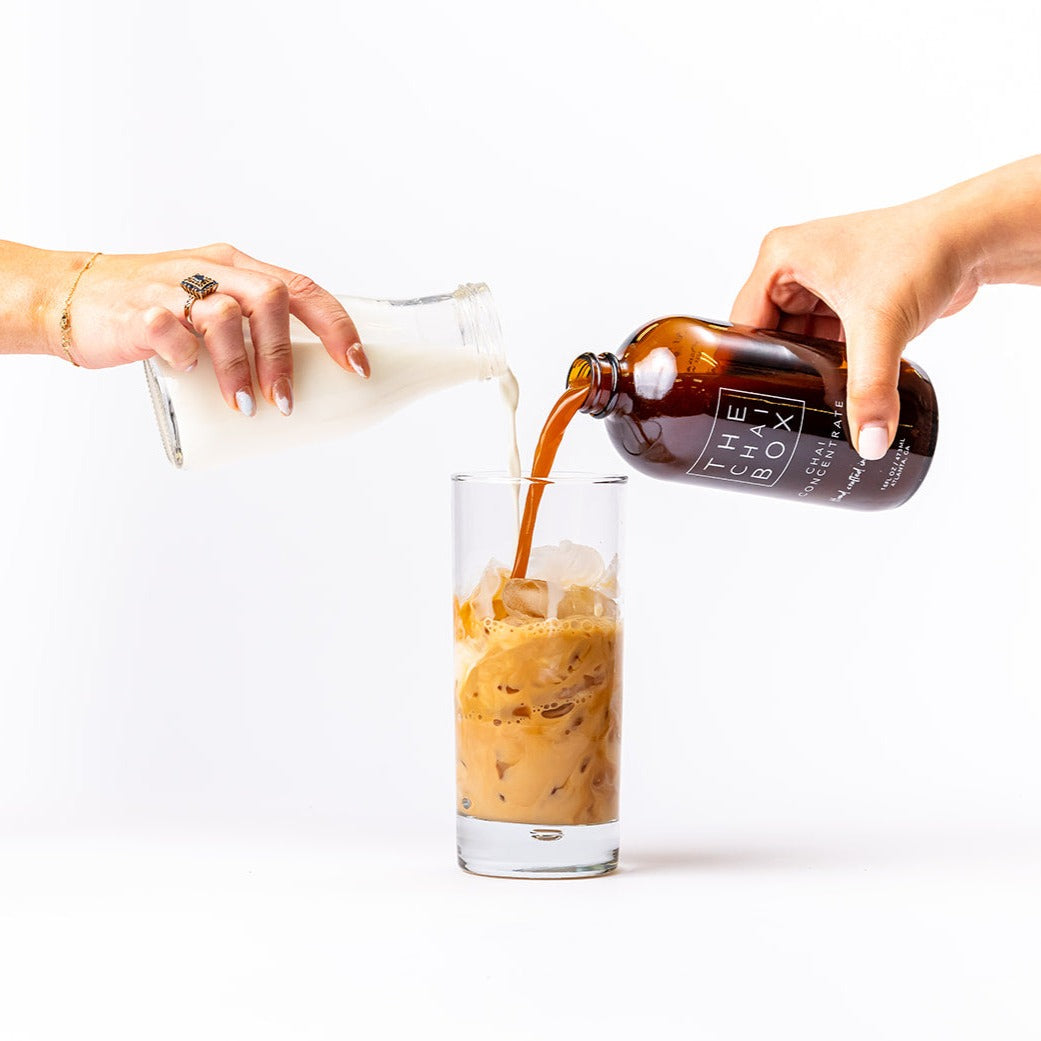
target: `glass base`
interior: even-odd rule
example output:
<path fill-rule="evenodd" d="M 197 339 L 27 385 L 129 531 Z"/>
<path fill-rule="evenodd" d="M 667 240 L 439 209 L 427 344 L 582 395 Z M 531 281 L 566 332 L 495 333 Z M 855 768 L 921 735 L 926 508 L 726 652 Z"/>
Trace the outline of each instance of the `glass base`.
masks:
<path fill-rule="evenodd" d="M 499 822 L 457 815 L 457 845 L 459 866 L 470 873 L 498 877 L 562 879 L 599 876 L 613 871 L 618 864 L 619 821 L 596 825 L 554 826 Z"/>

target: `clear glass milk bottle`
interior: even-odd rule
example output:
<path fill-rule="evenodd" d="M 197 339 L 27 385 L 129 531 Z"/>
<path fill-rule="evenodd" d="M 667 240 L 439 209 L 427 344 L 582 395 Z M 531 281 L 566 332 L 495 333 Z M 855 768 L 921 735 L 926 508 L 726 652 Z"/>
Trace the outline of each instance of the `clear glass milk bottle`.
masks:
<path fill-rule="evenodd" d="M 329 357 L 317 336 L 295 318 L 291 319 L 291 337 L 294 353 L 294 412 L 287 418 L 260 396 L 255 416 L 246 418 L 228 408 L 220 394 L 208 354 L 202 350 L 197 368 L 188 374 L 174 371 L 156 357 L 143 364 L 166 456 L 178 468 L 203 468 L 308 443 L 333 439 L 374 423 L 426 394 L 469 381 L 510 378 L 497 313 L 487 285 L 466 283 L 450 293 L 417 299 L 395 300 L 337 297 L 356 325 L 372 371 L 368 381 L 342 372 Z"/>

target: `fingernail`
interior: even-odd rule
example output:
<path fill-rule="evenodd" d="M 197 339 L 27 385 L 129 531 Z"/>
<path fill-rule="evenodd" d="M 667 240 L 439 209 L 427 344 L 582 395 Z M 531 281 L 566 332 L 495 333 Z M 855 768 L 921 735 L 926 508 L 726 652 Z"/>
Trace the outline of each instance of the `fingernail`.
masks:
<path fill-rule="evenodd" d="M 875 460 L 880 459 L 886 455 L 890 444 L 890 439 L 887 426 L 879 423 L 872 423 L 861 426 L 858 441 L 858 449 L 861 456 L 866 460 Z"/>
<path fill-rule="evenodd" d="M 183 370 L 185 374 L 190 373 L 195 370 L 198 364 L 198 359 L 195 359 Z"/>
<path fill-rule="evenodd" d="M 276 381 L 273 387 L 273 396 L 275 404 L 283 416 L 290 416 L 293 410 L 293 395 L 291 382 L 288 377 L 283 376 Z"/>
<path fill-rule="evenodd" d="M 346 360 L 353 370 L 360 376 L 364 378 L 369 378 L 371 372 L 368 360 L 360 343 L 356 342 L 347 349 L 346 356 Z"/>
<path fill-rule="evenodd" d="M 235 398 L 239 411 L 248 417 L 253 417 L 255 410 L 255 403 L 252 395 L 248 390 L 242 389 L 235 393 Z"/>

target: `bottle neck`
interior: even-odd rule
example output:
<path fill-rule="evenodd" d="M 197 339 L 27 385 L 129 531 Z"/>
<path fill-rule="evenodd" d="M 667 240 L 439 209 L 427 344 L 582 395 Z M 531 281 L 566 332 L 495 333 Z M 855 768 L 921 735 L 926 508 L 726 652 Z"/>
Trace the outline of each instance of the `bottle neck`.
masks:
<path fill-rule="evenodd" d="M 473 351 L 479 363 L 481 380 L 502 376 L 508 368 L 504 350 L 500 323 L 490 290 L 484 283 L 476 284 L 467 283 L 458 287 L 451 295 L 454 305 L 463 346 Z"/>
<path fill-rule="evenodd" d="M 579 410 L 596 418 L 604 418 L 612 412 L 618 400 L 620 371 L 620 364 L 616 356 L 606 352 L 599 355 L 588 352 L 577 357 L 572 363 L 568 373 L 567 383 L 568 387 L 588 386 L 587 395 Z"/>
<path fill-rule="evenodd" d="M 459 383 L 469 379 L 484 380 L 503 376 L 508 369 L 499 319 L 490 290 L 483 284 L 463 284 L 451 292 L 419 298 L 393 300 L 344 296 L 336 297 L 354 321 L 365 348 L 379 348 L 390 357 L 412 355 L 421 350 L 431 352 L 432 363 L 457 374 Z M 293 344 L 318 343 L 317 337 L 294 317 L 290 322 Z"/>

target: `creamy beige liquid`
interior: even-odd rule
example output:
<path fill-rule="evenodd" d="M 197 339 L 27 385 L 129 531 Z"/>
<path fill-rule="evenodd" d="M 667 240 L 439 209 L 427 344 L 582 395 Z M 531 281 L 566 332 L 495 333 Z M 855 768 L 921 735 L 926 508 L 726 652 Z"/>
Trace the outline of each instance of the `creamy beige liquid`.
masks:
<path fill-rule="evenodd" d="M 617 819 L 621 684 L 619 620 L 609 581 L 600 589 L 539 579 L 512 579 L 507 568 L 489 568 L 470 597 L 455 603 L 457 778 L 457 812 L 482 819 L 552 825 L 599 824 Z"/>

